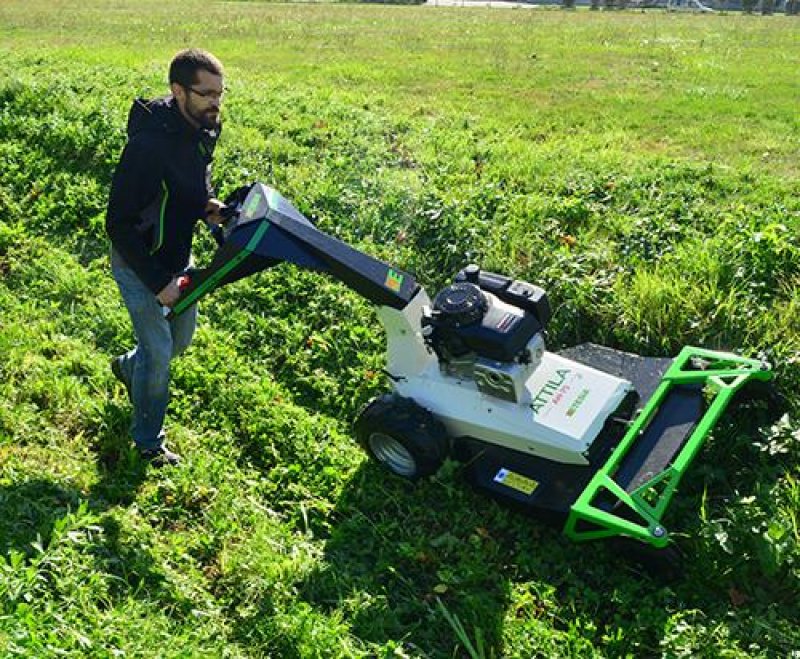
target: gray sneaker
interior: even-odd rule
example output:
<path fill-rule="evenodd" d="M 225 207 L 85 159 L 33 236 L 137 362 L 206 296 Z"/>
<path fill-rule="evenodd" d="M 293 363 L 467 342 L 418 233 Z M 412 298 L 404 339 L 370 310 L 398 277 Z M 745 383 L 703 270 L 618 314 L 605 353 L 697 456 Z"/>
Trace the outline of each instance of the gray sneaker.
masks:
<path fill-rule="evenodd" d="M 156 468 L 161 468 L 167 466 L 175 466 L 179 465 L 182 457 L 163 446 L 152 449 L 145 449 L 137 447 L 137 452 L 141 460 L 146 462 Z"/>
<path fill-rule="evenodd" d="M 125 378 L 122 369 L 122 356 L 118 356 L 111 360 L 110 367 L 113 375 L 124 387 L 129 400 L 132 401 L 132 391 L 130 385 Z"/>

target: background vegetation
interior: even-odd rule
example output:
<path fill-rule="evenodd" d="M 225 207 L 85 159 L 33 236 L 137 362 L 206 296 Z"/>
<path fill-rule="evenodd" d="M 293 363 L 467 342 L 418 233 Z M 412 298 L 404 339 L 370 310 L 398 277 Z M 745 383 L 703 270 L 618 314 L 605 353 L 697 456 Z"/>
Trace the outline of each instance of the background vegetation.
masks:
<path fill-rule="evenodd" d="M 800 642 L 798 519 L 800 492 L 797 403 L 800 293 L 797 74 L 800 58 L 797 21 L 784 18 L 359 6 L 270 5 L 252 2 L 6 0 L 0 4 L 0 519 L 0 656 L 451 657 L 659 656 L 796 657 Z M 108 370 L 109 358 L 132 345 L 131 329 L 108 270 L 103 222 L 109 180 L 124 141 L 124 121 L 132 97 L 163 94 L 166 63 L 175 51 L 191 44 L 213 49 L 227 65 L 229 91 L 215 175 L 222 195 L 244 182 L 263 180 L 276 186 L 323 229 L 415 273 L 433 292 L 468 260 L 539 284 L 548 289 L 555 311 L 548 342 L 554 350 L 586 339 L 649 355 L 671 355 L 686 343 L 766 355 L 790 404 L 783 419 L 770 427 L 732 413 L 716 430 L 671 512 L 670 524 L 690 558 L 686 579 L 666 585 L 623 561 L 605 544 L 573 545 L 557 530 L 505 510 L 466 487 L 456 463 L 416 487 L 383 475 L 353 444 L 350 425 L 361 406 L 382 390 L 383 336 L 370 306 L 335 282 L 283 266 L 223 290 L 206 302 L 194 348 L 175 365 L 168 435 L 187 461 L 178 470 L 147 471 L 133 458 L 128 440 L 129 404 Z M 212 250 L 208 237 L 198 234 L 200 261 Z"/>

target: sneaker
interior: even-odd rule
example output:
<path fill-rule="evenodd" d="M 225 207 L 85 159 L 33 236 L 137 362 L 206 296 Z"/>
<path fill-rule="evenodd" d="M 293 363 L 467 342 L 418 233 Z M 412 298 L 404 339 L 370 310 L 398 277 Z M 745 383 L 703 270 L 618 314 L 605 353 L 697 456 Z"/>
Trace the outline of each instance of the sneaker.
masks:
<path fill-rule="evenodd" d="M 151 449 L 138 448 L 136 449 L 140 459 L 148 463 L 156 468 L 161 468 L 167 466 L 176 466 L 180 464 L 181 460 L 180 456 L 163 446 Z"/>
<path fill-rule="evenodd" d="M 117 380 L 122 383 L 126 391 L 129 400 L 132 401 L 132 392 L 129 384 L 125 378 L 122 369 L 122 356 L 118 356 L 111 361 L 110 366 L 112 373 Z"/>

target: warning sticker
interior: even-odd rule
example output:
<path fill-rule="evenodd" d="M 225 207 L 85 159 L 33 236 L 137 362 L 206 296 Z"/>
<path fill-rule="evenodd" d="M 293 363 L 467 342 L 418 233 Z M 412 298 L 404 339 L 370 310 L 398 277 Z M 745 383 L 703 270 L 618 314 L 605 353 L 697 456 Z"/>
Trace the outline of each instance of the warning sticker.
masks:
<path fill-rule="evenodd" d="M 505 468 L 501 468 L 494 477 L 495 482 L 501 483 L 528 496 L 532 494 L 539 484 L 538 482 L 534 480 Z"/>

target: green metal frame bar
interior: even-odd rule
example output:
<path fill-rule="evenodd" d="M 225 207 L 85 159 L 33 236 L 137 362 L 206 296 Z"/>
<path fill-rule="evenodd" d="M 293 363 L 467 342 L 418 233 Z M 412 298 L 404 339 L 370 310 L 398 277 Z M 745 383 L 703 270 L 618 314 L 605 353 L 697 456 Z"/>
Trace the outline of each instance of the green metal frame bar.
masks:
<path fill-rule="evenodd" d="M 607 461 L 595 475 L 572 507 L 564 529 L 569 538 L 580 541 L 604 538 L 621 535 L 631 537 L 661 548 L 669 544 L 669 534 L 660 521 L 677 489 L 679 482 L 717 421 L 737 391 L 751 380 L 768 381 L 773 377 L 772 371 L 763 362 L 728 353 L 707 350 L 694 347 L 685 347 L 664 375 L 658 387 Z M 638 437 L 643 433 L 674 385 L 704 383 L 711 401 L 703 417 L 699 420 L 687 441 L 669 466 L 629 494 L 614 479 L 614 475 L 621 462 Z M 601 490 L 606 490 L 635 513 L 638 523 L 597 507 L 593 503 Z M 696 358 L 707 362 L 703 370 L 685 368 Z M 579 522 L 588 522 L 592 528 L 588 530 L 578 528 Z"/>
<path fill-rule="evenodd" d="M 172 313 L 176 315 L 182 313 L 190 306 L 207 293 L 215 289 L 221 280 L 243 261 L 252 254 L 270 226 L 268 222 L 262 222 L 248 242 L 246 246 L 229 261 L 222 266 L 214 275 L 210 277 L 184 298 L 173 308 Z"/>

